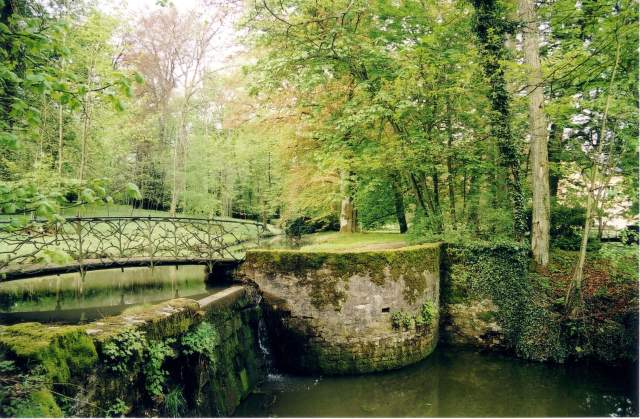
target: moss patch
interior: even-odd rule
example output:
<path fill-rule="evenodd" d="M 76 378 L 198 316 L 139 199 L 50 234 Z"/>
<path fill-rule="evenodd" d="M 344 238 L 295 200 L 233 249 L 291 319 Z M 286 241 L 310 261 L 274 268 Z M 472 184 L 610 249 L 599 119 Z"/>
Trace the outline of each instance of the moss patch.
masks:
<path fill-rule="evenodd" d="M 282 250 L 252 250 L 247 252 L 246 259 L 241 269 L 245 272 L 253 270 L 269 275 L 290 275 L 299 278 L 301 286 L 309 286 L 313 305 L 319 309 L 331 304 L 338 311 L 346 296 L 346 288 L 349 278 L 354 275 L 368 276 L 376 285 L 383 285 L 387 280 L 396 281 L 401 279 L 405 282 L 404 298 L 412 304 L 426 290 L 425 272 L 440 272 L 440 244 L 429 244 L 377 251 L 343 252 L 309 252 Z"/>
<path fill-rule="evenodd" d="M 95 346 L 92 340 L 81 326 L 49 326 L 38 323 L 23 323 L 0 328 L 0 345 L 10 357 L 14 358 L 19 362 L 30 368 L 40 365 L 44 367 L 47 377 L 54 382 L 67 382 L 73 374 L 80 374 L 86 371 L 96 363 L 98 358 Z"/>
<path fill-rule="evenodd" d="M 32 393 L 28 399 L 23 403 L 21 405 L 16 412 L 15 417 L 63 417 L 63 412 L 57 404 L 51 392 L 46 390 L 39 390 Z"/>

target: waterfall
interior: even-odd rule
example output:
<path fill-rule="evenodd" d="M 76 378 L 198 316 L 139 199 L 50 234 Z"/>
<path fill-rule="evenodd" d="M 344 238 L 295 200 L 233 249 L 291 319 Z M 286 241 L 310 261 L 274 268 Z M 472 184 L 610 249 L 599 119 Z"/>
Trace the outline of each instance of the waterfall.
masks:
<path fill-rule="evenodd" d="M 279 381 L 282 379 L 282 375 L 277 370 L 273 363 L 273 357 L 271 351 L 271 344 L 267 327 L 265 320 L 261 316 L 258 323 L 258 343 L 259 349 L 263 356 L 264 362 L 264 369 L 265 367 L 267 381 Z"/>

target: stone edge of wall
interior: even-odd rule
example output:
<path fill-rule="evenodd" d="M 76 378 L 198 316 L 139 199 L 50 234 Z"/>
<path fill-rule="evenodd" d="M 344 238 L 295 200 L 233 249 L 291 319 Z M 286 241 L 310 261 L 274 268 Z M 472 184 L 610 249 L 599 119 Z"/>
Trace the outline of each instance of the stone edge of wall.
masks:
<path fill-rule="evenodd" d="M 248 332 L 234 332 L 245 319 L 241 311 L 255 305 L 255 292 L 251 287 L 236 285 L 197 301 L 186 298 L 178 298 L 148 307 L 131 310 L 83 325 L 54 325 L 32 322 L 0 327 L 0 355 L 5 354 L 28 370 L 41 366 L 47 379 L 53 382 L 73 382 L 93 386 L 97 379 L 93 376 L 100 367 L 100 349 L 121 332 L 131 328 L 143 331 L 150 339 L 158 340 L 179 336 L 214 314 L 229 309 L 238 310 L 241 319 L 230 319 L 233 327 L 225 329 L 223 338 L 231 338 L 234 344 L 249 346 L 251 342 L 238 342 L 242 339 L 256 340 L 257 336 L 247 336 Z M 242 398 L 246 397 L 260 379 L 254 370 L 250 374 L 244 369 L 239 372 L 237 395 L 228 388 L 215 397 L 224 407 L 218 413 L 222 416 L 231 415 Z M 28 416 L 59 416 L 63 414 L 49 388 L 39 390 L 31 394 Z M 87 410 L 81 412 L 84 416 L 91 415 L 104 416 L 103 412 Z M 137 389 L 131 388 L 129 392 L 133 398 L 142 397 Z M 115 382 L 110 385 L 129 387 L 135 383 L 126 384 Z M 257 354 L 252 361 L 257 364 Z M 230 380 L 230 373 L 223 380 Z M 242 333 L 240 338 L 233 333 Z"/>

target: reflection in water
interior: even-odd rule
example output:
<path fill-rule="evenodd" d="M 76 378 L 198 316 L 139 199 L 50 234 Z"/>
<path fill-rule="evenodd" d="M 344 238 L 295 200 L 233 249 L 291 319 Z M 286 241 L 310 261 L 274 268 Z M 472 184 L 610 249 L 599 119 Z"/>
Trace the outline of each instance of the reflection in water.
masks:
<path fill-rule="evenodd" d="M 481 354 L 474 351 L 440 347 L 426 360 L 418 364 L 395 371 L 366 375 L 342 377 L 298 377 L 286 375 L 272 375 L 236 411 L 236 416 L 365 417 L 500 416 L 621 416 L 638 414 L 637 368 L 615 370 L 584 364 L 554 365 L 528 362 L 494 354 Z"/>
<path fill-rule="evenodd" d="M 27 321 L 74 323 L 91 321 L 110 315 L 119 314 L 125 309 L 134 305 L 155 303 L 179 297 L 200 298 L 224 287 L 213 287 L 205 283 L 205 267 L 197 265 L 181 266 L 164 266 L 152 268 L 139 268 L 113 269 L 87 272 L 84 281 L 78 273 L 55 276 L 54 275 L 0 283 L 0 323 L 5 324 Z"/>

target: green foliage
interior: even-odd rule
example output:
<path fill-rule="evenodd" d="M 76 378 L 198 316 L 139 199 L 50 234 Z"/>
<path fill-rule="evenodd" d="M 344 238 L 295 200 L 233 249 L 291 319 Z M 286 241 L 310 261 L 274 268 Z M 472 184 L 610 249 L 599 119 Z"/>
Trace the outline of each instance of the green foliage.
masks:
<path fill-rule="evenodd" d="M 129 406 L 127 406 L 126 402 L 119 398 L 116 398 L 114 402 L 109 405 L 104 411 L 105 417 L 124 417 L 130 410 Z"/>
<path fill-rule="evenodd" d="M 168 372 L 162 368 L 166 358 L 171 358 L 177 356 L 171 345 L 175 340 L 170 338 L 164 341 L 150 341 L 147 346 L 147 350 L 143 368 L 145 380 L 145 387 L 149 395 L 156 398 L 162 398 L 164 393 L 164 387 Z"/>
<path fill-rule="evenodd" d="M 192 330 L 183 336 L 180 341 L 182 352 L 188 355 L 197 355 L 203 357 L 211 362 L 212 365 L 215 365 L 217 360 L 216 353 L 216 349 L 220 342 L 220 337 L 218 332 L 212 324 L 207 322 L 202 322 Z"/>
<path fill-rule="evenodd" d="M 408 330 L 413 326 L 415 321 L 413 315 L 403 311 L 393 312 L 391 316 L 392 327 L 396 329 L 403 330 Z"/>
<path fill-rule="evenodd" d="M 561 324 L 561 317 L 558 313 L 554 313 L 549 302 L 544 301 L 544 293 L 534 291 L 525 305 L 521 314 L 522 323 L 520 332 L 517 341 L 515 345 L 515 349 L 519 356 L 529 359 L 540 361 L 545 361 L 564 362 L 570 353 L 567 347 L 566 337 Z M 536 282 L 536 274 L 530 273 L 530 279 Z"/>
<path fill-rule="evenodd" d="M 428 301 L 421 306 L 420 314 L 416 319 L 416 325 L 419 326 L 425 325 L 428 327 L 432 326 L 434 320 L 437 319 L 438 313 L 438 309 L 436 305 Z"/>
<path fill-rule="evenodd" d="M 582 238 L 582 231 L 585 222 L 586 210 L 581 207 L 571 207 L 555 204 L 551 212 L 550 225 L 550 231 L 551 245 L 560 249 L 567 250 L 579 250 Z M 588 251 L 597 251 L 600 247 L 600 242 L 591 236 L 588 242 Z"/>
<path fill-rule="evenodd" d="M 181 387 L 177 386 L 171 389 L 166 395 L 164 399 L 164 408 L 167 413 L 168 417 L 182 417 L 185 413 L 187 407 L 187 403 L 184 397 L 183 392 Z"/>
<path fill-rule="evenodd" d="M 18 405 L 13 416 L 18 417 L 62 417 L 64 416 L 62 411 L 56 402 L 53 395 L 50 391 L 42 389 L 34 391 L 31 393 L 28 399 Z"/>
<path fill-rule="evenodd" d="M 299 238 L 303 235 L 317 233 L 315 232 L 336 231 L 339 229 L 339 221 L 334 217 L 325 217 L 317 219 L 312 219 L 308 217 L 298 217 L 294 219 L 286 220 L 284 226 L 284 230 L 286 235 L 291 238 Z"/>
<path fill-rule="evenodd" d="M 145 333 L 134 328 L 129 328 L 115 336 L 102 346 L 102 356 L 104 357 L 106 368 L 116 373 L 125 374 L 143 361 L 143 357 L 147 344 Z"/>
<path fill-rule="evenodd" d="M 26 370 L 19 368 L 15 361 L 5 359 L 6 353 L 0 353 L 0 414 L 4 417 L 43 417 L 62 416 L 62 412 L 47 388 L 47 378 L 41 365 Z"/>
<path fill-rule="evenodd" d="M 395 215 L 394 199 L 392 187 L 390 180 L 376 176 L 369 179 L 363 179 L 357 191 L 355 198 L 355 203 L 358 210 L 358 220 L 364 229 L 373 229 L 381 227 L 390 222 L 396 222 Z"/>
<path fill-rule="evenodd" d="M 610 268 L 610 275 L 618 282 L 630 282 L 634 283 L 638 278 L 638 245 L 627 245 L 615 243 L 607 243 L 602 246 L 598 252 L 597 257 L 605 260 L 608 264 Z"/>
<path fill-rule="evenodd" d="M 448 271 L 442 289 L 443 298 L 448 302 L 462 302 L 472 297 L 477 298 L 490 298 L 499 308 L 496 316 L 510 345 L 516 345 L 522 328 L 523 310 L 529 301 L 531 289 L 528 280 L 528 274 L 529 254 L 527 249 L 519 245 L 506 243 L 475 243 L 473 244 L 446 244 L 445 248 Z"/>
<path fill-rule="evenodd" d="M 422 305 L 418 314 L 413 315 L 403 311 L 399 311 L 392 313 L 391 318 L 392 328 L 399 330 L 408 330 L 414 327 L 419 328 L 423 327 L 432 328 L 434 320 L 438 318 L 438 308 L 432 303 L 426 300 Z"/>

